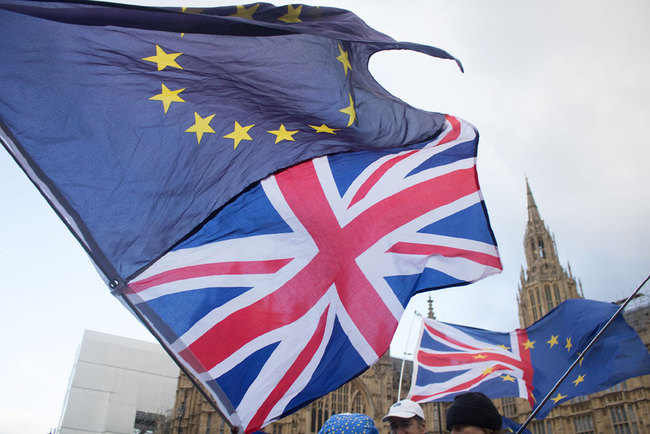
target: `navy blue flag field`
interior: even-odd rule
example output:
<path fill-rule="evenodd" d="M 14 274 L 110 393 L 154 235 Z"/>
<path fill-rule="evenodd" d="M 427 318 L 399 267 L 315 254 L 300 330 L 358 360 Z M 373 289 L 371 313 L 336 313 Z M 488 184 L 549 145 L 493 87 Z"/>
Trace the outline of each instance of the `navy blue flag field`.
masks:
<path fill-rule="evenodd" d="M 615 304 L 583 299 L 572 299 L 563 302 L 541 319 L 526 329 L 518 329 L 509 333 L 495 332 L 425 319 L 416 355 L 416 361 L 409 398 L 417 402 L 451 401 L 455 395 L 469 390 L 482 392 L 492 398 L 509 397 L 527 398 L 532 407 L 543 399 L 619 307 Z M 604 390 L 629 378 L 650 374 L 650 355 L 636 332 L 627 324 L 622 316 L 618 316 L 536 416 L 542 419 L 557 405 L 576 397 Z"/>
<path fill-rule="evenodd" d="M 518 433 L 521 429 L 521 425 L 510 419 L 502 416 L 502 428 L 504 433 Z M 519 434 L 532 434 L 529 429 L 525 429 Z"/>
<path fill-rule="evenodd" d="M 0 0 L 2 75 L 0 82 L 0 140 L 81 242 L 114 293 L 150 330 L 231 424 L 249 433 L 298 409 L 362 373 L 387 350 L 405 305 L 416 292 L 466 284 L 501 271 L 501 265 L 479 186 L 476 168 L 478 134 L 472 125 L 452 116 L 418 110 L 391 96 L 373 80 L 367 68 L 369 55 L 383 49 L 410 49 L 452 60 L 442 49 L 395 41 L 371 28 L 349 11 L 296 5 L 277 7 L 265 4 L 188 11 L 105 4 Z"/>

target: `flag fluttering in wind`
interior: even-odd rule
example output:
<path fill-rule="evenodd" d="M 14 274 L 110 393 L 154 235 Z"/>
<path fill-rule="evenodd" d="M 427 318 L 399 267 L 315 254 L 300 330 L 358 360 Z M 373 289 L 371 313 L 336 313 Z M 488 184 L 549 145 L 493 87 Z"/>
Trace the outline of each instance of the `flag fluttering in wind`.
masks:
<path fill-rule="evenodd" d="M 519 433 L 521 429 L 521 424 L 519 424 L 510 419 L 503 416 L 502 415 L 502 420 L 503 426 L 502 424 L 503 432 L 506 433 Z M 532 434 L 530 430 L 525 428 L 520 434 Z"/>
<path fill-rule="evenodd" d="M 297 5 L 279 7 L 263 4 L 186 11 L 99 3 L 0 0 L 2 75 L 0 82 L 0 140 L 79 240 L 113 292 L 150 330 L 231 424 L 249 433 L 311 402 L 363 372 L 386 351 L 408 298 L 419 291 L 466 284 L 502 270 L 476 174 L 477 133 L 469 123 L 451 116 L 417 110 L 389 94 L 374 81 L 367 68 L 369 55 L 386 49 L 409 49 L 446 59 L 456 59 L 438 48 L 396 41 L 372 29 L 347 10 Z"/>
<path fill-rule="evenodd" d="M 618 308 L 615 304 L 583 299 L 572 299 L 563 302 L 541 319 L 526 329 L 518 329 L 509 333 L 495 332 L 425 319 L 416 354 L 412 386 L 408 397 L 417 402 L 453 400 L 454 395 L 470 390 L 483 392 L 491 398 L 520 397 L 528 399 L 532 407 L 543 399 L 595 336 L 610 319 Z M 572 398 L 604 390 L 626 379 L 650 373 L 650 355 L 636 332 L 627 324 L 622 316 L 618 316 L 603 334 L 537 415 L 540 419 L 546 416 L 555 405 L 566 402 Z"/>

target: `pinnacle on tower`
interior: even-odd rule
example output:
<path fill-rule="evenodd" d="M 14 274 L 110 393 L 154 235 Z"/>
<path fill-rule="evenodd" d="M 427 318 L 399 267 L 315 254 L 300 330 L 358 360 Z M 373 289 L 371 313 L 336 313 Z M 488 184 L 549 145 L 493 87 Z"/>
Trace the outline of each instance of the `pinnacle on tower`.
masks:
<path fill-rule="evenodd" d="M 430 295 L 427 301 L 428 305 L 428 318 L 431 319 L 436 319 L 433 310 L 433 301 Z"/>
<path fill-rule="evenodd" d="M 541 221 L 541 219 L 535 202 L 528 182 L 528 178 L 526 177 L 527 198 L 528 220 L 531 221 Z"/>

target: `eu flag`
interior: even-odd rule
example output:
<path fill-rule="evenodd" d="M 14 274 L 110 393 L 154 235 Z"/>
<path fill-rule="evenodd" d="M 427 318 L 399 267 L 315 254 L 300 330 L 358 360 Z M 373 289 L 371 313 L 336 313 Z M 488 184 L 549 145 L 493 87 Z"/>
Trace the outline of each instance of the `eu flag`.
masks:
<path fill-rule="evenodd" d="M 208 9 L 198 13 L 76 1 L 68 3 L 0 0 L 2 74 L 0 82 L 0 118 L 3 141 L 21 165 L 41 168 L 29 173 L 80 240 L 109 282 L 117 287 L 151 263 L 246 187 L 278 170 L 313 157 L 347 151 L 389 148 L 435 138 L 443 128 L 444 116 L 416 110 L 389 94 L 374 81 L 367 68 L 368 58 L 380 49 L 410 49 L 445 58 L 452 57 L 440 49 L 407 43 L 399 43 L 374 30 L 349 11 L 305 6 L 275 7 L 269 4 Z"/>
<path fill-rule="evenodd" d="M 453 60 L 441 49 L 396 41 L 372 29 L 349 11 L 296 5 L 277 7 L 265 4 L 186 11 L 91 3 L 0 0 L 2 75 L 0 82 L 0 139 L 78 238 L 116 295 L 146 325 L 230 424 L 250 433 L 298 409 L 362 373 L 387 350 L 400 317 L 412 294 L 426 290 L 463 285 L 501 271 L 501 264 L 475 170 L 479 134 L 471 124 L 453 116 L 420 111 L 391 96 L 373 80 L 367 68 L 369 56 L 383 49 L 410 49 Z"/>
<path fill-rule="evenodd" d="M 411 399 L 421 402 L 440 400 L 453 400 L 454 395 L 467 390 L 480 391 L 493 398 L 508 397 L 527 398 L 533 407 L 540 402 L 617 310 L 616 304 L 582 299 L 571 299 L 563 302 L 541 319 L 526 329 L 502 333 L 426 320 L 417 352 L 413 385 L 409 393 Z M 617 317 L 536 416 L 542 419 L 556 406 L 573 398 L 604 390 L 626 379 L 650 373 L 650 355 L 636 332 L 627 324 L 622 316 Z"/>

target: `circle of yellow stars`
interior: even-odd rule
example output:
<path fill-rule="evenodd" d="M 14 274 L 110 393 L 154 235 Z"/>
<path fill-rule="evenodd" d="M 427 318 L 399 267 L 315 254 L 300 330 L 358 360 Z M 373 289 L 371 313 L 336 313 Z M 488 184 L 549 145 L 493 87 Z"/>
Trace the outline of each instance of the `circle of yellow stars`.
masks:
<path fill-rule="evenodd" d="M 156 55 L 142 58 L 142 60 L 156 64 L 158 73 L 168 68 L 184 69 L 176 60 L 184 53 L 180 52 L 166 52 L 164 48 L 157 44 L 155 45 Z M 184 103 L 188 102 L 180 95 L 186 88 L 174 89 L 169 89 L 165 84 L 161 82 L 161 92 L 148 98 L 154 101 L 160 101 L 163 106 L 164 114 L 167 114 L 172 103 Z M 195 134 L 197 142 L 200 146 L 203 135 L 216 133 L 210 124 L 216 114 L 202 115 L 194 111 L 194 123 L 184 131 Z M 238 120 L 234 120 L 233 131 L 223 136 L 223 138 L 233 140 L 233 147 L 234 151 L 244 141 L 253 141 L 249 131 L 256 125 L 241 125 Z M 288 130 L 282 122 L 277 129 L 265 132 L 275 136 L 275 145 L 284 141 L 296 142 L 295 136 L 299 135 L 300 130 Z M 298 23 L 303 22 L 300 18 L 302 11 L 302 5 L 296 6 L 288 5 L 286 13 L 277 19 L 285 23 Z M 347 116 L 347 127 L 352 126 L 358 119 L 352 94 L 348 91 L 348 99 L 349 105 L 338 110 Z M 261 4 L 255 4 L 248 7 L 241 5 L 236 6 L 236 12 L 230 16 L 254 21 L 254 15 Z M 342 66 L 345 76 L 353 69 L 349 57 L 349 53 L 338 43 L 338 54 L 335 58 Z M 316 133 L 336 135 L 340 128 L 333 128 L 324 124 L 319 125 L 307 125 Z M 182 8 L 183 12 L 194 13 L 201 13 L 201 9 L 194 9 Z"/>

